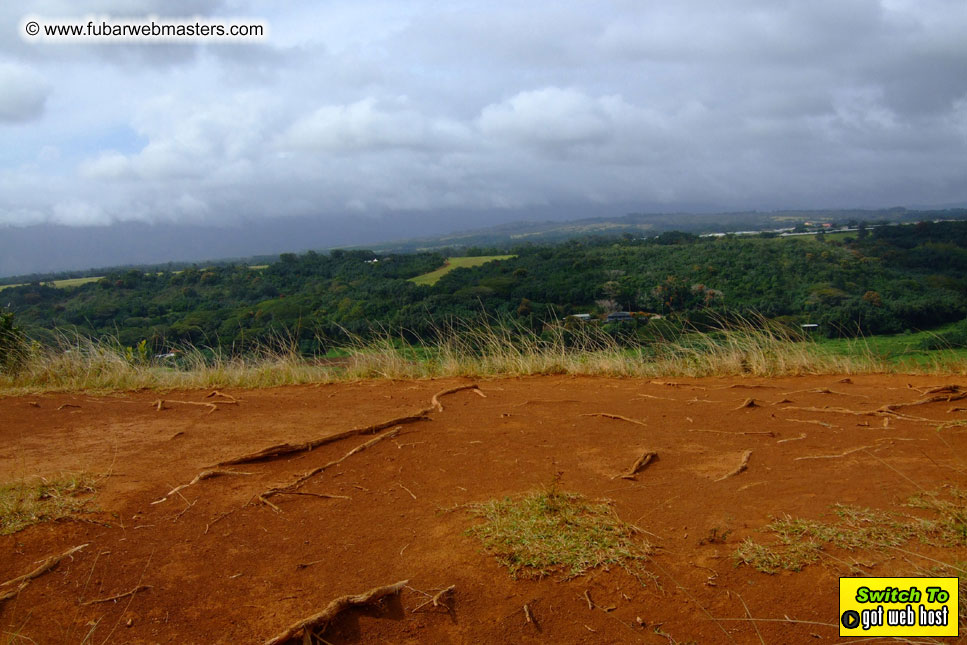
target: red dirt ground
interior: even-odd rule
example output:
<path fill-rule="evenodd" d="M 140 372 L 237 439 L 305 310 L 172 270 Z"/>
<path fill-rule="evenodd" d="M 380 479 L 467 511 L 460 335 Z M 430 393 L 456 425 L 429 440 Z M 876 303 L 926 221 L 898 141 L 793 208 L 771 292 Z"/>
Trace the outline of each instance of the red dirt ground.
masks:
<path fill-rule="evenodd" d="M 340 596 L 408 579 L 408 588 L 376 607 L 345 612 L 322 635 L 328 643 L 787 643 L 838 642 L 838 576 L 848 575 L 844 560 L 863 563 L 870 575 L 908 575 L 931 562 L 900 552 L 842 553 L 799 571 L 769 575 L 734 563 L 733 552 L 745 537 L 771 542 L 765 525 L 779 515 L 830 520 L 830 504 L 843 503 L 896 511 L 917 490 L 967 484 L 967 431 L 918 421 L 790 409 L 825 406 L 863 410 L 922 398 L 919 388 L 945 384 L 943 377 L 871 376 L 762 379 L 684 379 L 672 382 L 580 377 L 538 377 L 479 381 L 484 398 L 467 389 L 442 398 L 444 409 L 311 479 L 302 491 L 349 497 L 273 496 L 280 513 L 252 499 L 257 493 L 343 455 L 371 437 L 351 437 L 304 454 L 232 468 L 252 474 L 203 480 L 160 504 L 151 503 L 216 462 L 282 442 L 300 442 L 398 417 L 426 407 L 433 393 L 471 381 L 365 382 L 228 392 L 240 401 L 211 413 L 203 406 L 173 404 L 158 412 L 155 391 L 100 397 L 81 394 L 0 398 L 0 483 L 80 471 L 100 476 L 93 512 L 0 537 L 0 581 L 18 577 L 46 557 L 82 544 L 90 545 L 35 580 L 16 598 L 0 604 L 0 643 L 260 643 Z M 560 489 L 612 500 L 618 517 L 643 529 L 642 539 L 657 547 L 645 566 L 656 578 L 642 585 L 621 568 L 595 570 L 575 579 L 514 580 L 465 530 L 479 520 L 459 505 L 531 491 L 551 483 L 560 471 Z M 948 402 L 901 409 L 902 414 L 944 421 L 967 418 Z M 905 549 L 949 562 L 967 561 L 967 548 L 937 549 L 909 542 Z M 635 481 L 616 478 L 647 448 L 660 455 Z M 447 608 L 418 607 L 435 589 L 456 586 Z M 116 602 L 82 605 L 82 601 L 121 594 L 141 584 L 152 587 Z M 164 393 L 167 400 L 204 401 L 207 391 Z M 723 480 L 748 450 L 752 451 L 747 471 Z M 870 447 L 836 459 L 795 460 L 804 456 L 837 454 L 862 446 Z M 712 529 L 730 532 L 725 543 L 708 542 Z M 590 414 L 601 412 L 642 420 L 642 425 Z M 763 407 L 738 408 L 750 396 Z M 524 620 L 527 603 L 535 622 Z M 589 610 L 585 589 L 597 605 Z"/>

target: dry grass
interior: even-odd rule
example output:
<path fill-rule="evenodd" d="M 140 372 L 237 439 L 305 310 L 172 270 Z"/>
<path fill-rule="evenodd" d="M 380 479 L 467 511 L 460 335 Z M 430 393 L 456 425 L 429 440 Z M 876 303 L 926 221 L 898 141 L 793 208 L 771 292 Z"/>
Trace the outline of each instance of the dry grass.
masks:
<path fill-rule="evenodd" d="M 488 551 L 492 552 L 514 577 L 541 577 L 558 572 L 569 578 L 581 575 L 589 569 L 612 564 L 627 567 L 632 562 L 644 559 L 649 547 L 635 538 L 635 529 L 619 520 L 607 503 L 593 503 L 576 494 L 551 489 L 534 492 L 515 499 L 505 498 L 471 506 L 470 511 L 486 521 L 469 529 L 467 533 L 480 539 Z"/>
<path fill-rule="evenodd" d="M 62 476 L 54 478 L 39 478 L 29 481 L 0 485 L 0 535 L 12 534 L 34 524 L 60 519 L 82 510 L 90 500 L 95 491 L 94 486 L 94 478 L 83 474 Z"/>
<path fill-rule="evenodd" d="M 831 508 L 837 519 L 834 523 L 785 516 L 775 520 L 767 527 L 778 540 L 773 544 L 763 545 L 749 538 L 741 543 L 734 555 L 736 564 L 745 564 L 765 573 L 775 573 L 781 570 L 797 571 L 821 558 L 829 546 L 848 551 L 879 551 L 900 547 L 914 540 L 926 545 L 946 548 L 967 546 L 967 491 L 952 487 L 946 490 L 919 493 L 908 500 L 905 506 L 923 511 L 920 516 L 837 504 Z"/>
<path fill-rule="evenodd" d="M 343 349 L 344 360 L 328 361 L 303 357 L 284 343 L 263 347 L 241 356 L 185 346 L 175 364 L 135 360 L 113 341 L 62 337 L 56 348 L 31 347 L 16 374 L 0 374 L 0 395 L 56 391 L 120 391 L 148 388 L 162 389 L 224 387 L 258 388 L 282 385 L 379 378 L 414 379 L 462 376 L 474 377 L 567 374 L 639 377 L 766 376 L 887 372 L 897 369 L 869 352 L 837 354 L 795 336 L 793 332 L 755 318 L 708 333 L 684 330 L 670 338 L 638 343 L 619 342 L 591 323 L 572 327 L 552 324 L 539 334 L 515 324 L 491 320 L 471 324 L 457 323 L 436 331 L 433 343 L 407 343 L 387 332 L 372 340 L 356 340 Z M 967 364 L 939 353 L 936 362 L 919 366 L 921 373 L 967 373 Z"/>

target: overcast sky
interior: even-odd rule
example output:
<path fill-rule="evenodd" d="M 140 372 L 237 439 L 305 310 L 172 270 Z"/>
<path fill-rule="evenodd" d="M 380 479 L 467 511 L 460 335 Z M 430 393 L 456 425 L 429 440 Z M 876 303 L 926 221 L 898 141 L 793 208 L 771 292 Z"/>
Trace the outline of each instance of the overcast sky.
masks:
<path fill-rule="evenodd" d="M 654 204 L 673 210 L 692 203 L 725 209 L 861 207 L 967 202 L 967 2 L 960 0 L 645 1 L 338 1 L 38 0 L 0 3 L 0 224 L 103 224 L 121 221 L 220 223 L 242 217 L 379 215 L 403 210 L 439 214 L 453 208 L 511 211 L 544 205 Z M 122 16 L 204 16 L 264 19 L 272 29 L 265 43 L 242 45 L 86 45 L 25 42 L 19 32 L 23 16 L 78 17 L 89 13 Z"/>

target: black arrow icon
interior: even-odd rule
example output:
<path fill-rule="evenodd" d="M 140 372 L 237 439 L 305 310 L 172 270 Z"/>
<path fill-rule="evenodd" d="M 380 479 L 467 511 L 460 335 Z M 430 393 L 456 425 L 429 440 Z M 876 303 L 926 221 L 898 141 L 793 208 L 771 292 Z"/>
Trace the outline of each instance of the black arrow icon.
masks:
<path fill-rule="evenodd" d="M 841 623 L 845 629 L 854 629 L 858 627 L 860 622 L 860 614 L 854 610 L 848 610 L 841 615 Z"/>

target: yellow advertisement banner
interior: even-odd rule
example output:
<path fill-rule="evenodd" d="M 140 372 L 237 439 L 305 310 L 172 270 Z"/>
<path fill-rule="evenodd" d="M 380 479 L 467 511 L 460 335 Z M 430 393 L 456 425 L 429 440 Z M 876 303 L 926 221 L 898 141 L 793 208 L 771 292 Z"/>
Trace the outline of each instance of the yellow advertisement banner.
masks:
<path fill-rule="evenodd" d="M 911 637 L 928 636 L 941 637 L 958 635 L 958 578 L 925 577 L 895 578 L 841 577 L 840 582 L 840 637 L 863 637 L 890 636 Z"/>

